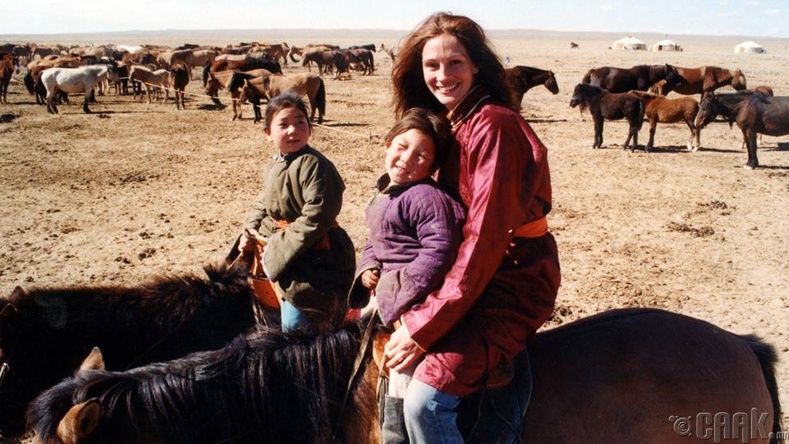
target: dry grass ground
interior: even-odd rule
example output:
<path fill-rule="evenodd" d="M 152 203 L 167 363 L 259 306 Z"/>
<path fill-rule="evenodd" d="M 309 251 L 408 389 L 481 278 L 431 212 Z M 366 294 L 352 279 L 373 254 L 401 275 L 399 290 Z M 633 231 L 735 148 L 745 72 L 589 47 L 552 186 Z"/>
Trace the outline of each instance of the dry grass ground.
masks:
<path fill-rule="evenodd" d="M 734 55 L 731 48 L 742 39 L 687 37 L 681 53 L 616 52 L 607 49 L 616 36 L 500 32 L 491 34 L 501 56 L 511 63 L 554 70 L 562 92 L 554 96 L 540 86 L 526 94 L 522 112 L 549 148 L 554 194 L 550 224 L 560 248 L 564 276 L 556 315 L 547 328 L 614 307 L 639 306 L 659 307 L 701 318 L 738 333 L 757 333 L 775 346 L 781 357 L 778 374 L 783 406 L 789 410 L 789 191 L 789 139 L 764 137 L 758 153 L 763 168 L 752 171 L 743 168 L 746 158 L 738 129 L 715 122 L 701 133 L 702 149 L 694 154 L 684 149 L 690 135 L 684 124 L 658 125 L 655 152 L 621 150 L 626 134 L 625 122 L 607 122 L 603 149 L 592 151 L 593 123 L 568 106 L 573 87 L 589 67 L 668 63 L 689 68 L 709 64 L 744 70 L 750 85 L 768 84 L 780 95 L 789 95 L 789 42 L 781 40 L 762 42 L 770 52 L 765 55 Z M 134 103 L 130 96 L 103 95 L 88 116 L 76 104 L 61 106 L 61 115 L 48 115 L 20 85 L 12 85 L 8 105 L 0 105 L 0 209 L 0 294 L 10 294 L 14 287 L 139 282 L 153 275 L 198 271 L 203 264 L 221 259 L 237 233 L 246 210 L 258 190 L 262 167 L 273 153 L 247 104 L 243 121 L 231 121 L 231 108 L 216 108 L 202 95 L 198 79 L 189 84 L 186 110 L 177 112 L 174 105 Z M 363 213 L 384 158 L 381 139 L 393 121 L 388 58 L 378 52 L 376 75 L 344 81 L 325 78 L 328 97 L 327 121 L 315 128 L 310 143 L 334 160 L 348 185 L 340 221 L 360 249 L 366 237 Z M 188 42 L 224 45 L 245 40 L 282 41 L 281 36 L 167 33 L 139 35 L 111 43 L 154 43 L 175 45 Z M 341 45 L 397 42 L 398 34 L 314 32 L 286 36 L 289 44 L 328 42 Z M 72 44 L 69 36 L 46 36 L 49 40 Z M 639 142 L 643 145 L 649 136 L 645 126 Z M 301 66 L 290 65 L 285 72 L 302 71 Z M 570 50 L 570 40 L 579 43 L 580 48 Z"/>

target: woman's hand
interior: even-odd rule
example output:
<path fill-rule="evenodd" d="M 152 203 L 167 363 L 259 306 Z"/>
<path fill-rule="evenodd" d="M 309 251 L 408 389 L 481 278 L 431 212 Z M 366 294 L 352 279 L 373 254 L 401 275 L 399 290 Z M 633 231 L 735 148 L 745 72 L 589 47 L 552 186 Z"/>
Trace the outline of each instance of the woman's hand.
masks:
<path fill-rule="evenodd" d="M 376 287 L 380 278 L 380 270 L 374 269 L 368 269 L 363 272 L 361 276 L 361 282 L 364 287 L 374 291 Z"/>
<path fill-rule="evenodd" d="M 384 365 L 389 368 L 398 372 L 402 372 L 416 364 L 425 352 L 411 337 L 405 325 L 401 325 L 391 336 L 384 348 Z"/>

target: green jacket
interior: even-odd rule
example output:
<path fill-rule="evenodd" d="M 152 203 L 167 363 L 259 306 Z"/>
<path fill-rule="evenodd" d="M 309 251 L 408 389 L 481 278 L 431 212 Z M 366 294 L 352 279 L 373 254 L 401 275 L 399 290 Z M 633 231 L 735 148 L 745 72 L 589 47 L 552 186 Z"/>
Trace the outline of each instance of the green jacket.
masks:
<path fill-rule="evenodd" d="M 342 197 L 345 187 L 343 180 L 332 162 L 312 147 L 306 146 L 300 151 L 276 158 L 266 169 L 262 190 L 245 220 L 245 228 L 255 228 L 269 240 L 263 260 L 264 266 L 269 278 L 283 289 L 286 299 L 299 308 L 329 309 L 336 299 L 343 298 L 349 289 L 352 281 L 355 267 L 355 252 L 352 242 L 346 232 L 337 226 L 336 219 L 342 207 Z M 320 247 L 328 236 L 330 248 L 324 249 Z M 283 228 L 283 220 L 288 225 Z"/>

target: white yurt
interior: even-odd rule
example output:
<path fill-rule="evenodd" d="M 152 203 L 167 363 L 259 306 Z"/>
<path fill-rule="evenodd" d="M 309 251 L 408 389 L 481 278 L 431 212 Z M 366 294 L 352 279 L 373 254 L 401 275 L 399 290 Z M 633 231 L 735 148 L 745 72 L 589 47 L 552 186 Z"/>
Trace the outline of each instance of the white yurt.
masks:
<path fill-rule="evenodd" d="M 766 49 L 764 47 L 753 41 L 746 41 L 734 46 L 734 53 L 766 53 Z"/>
<path fill-rule="evenodd" d="M 682 47 L 672 40 L 668 39 L 664 39 L 654 44 L 651 49 L 653 51 L 682 51 Z"/>
<path fill-rule="evenodd" d="M 645 42 L 631 36 L 627 36 L 614 42 L 613 49 L 618 50 L 647 50 L 647 46 Z"/>

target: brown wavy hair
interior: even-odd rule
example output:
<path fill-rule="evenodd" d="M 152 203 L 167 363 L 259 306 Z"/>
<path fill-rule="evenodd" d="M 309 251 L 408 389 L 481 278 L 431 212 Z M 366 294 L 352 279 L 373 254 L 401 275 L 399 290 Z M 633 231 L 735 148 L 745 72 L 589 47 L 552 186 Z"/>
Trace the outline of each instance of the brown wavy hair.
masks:
<path fill-rule="evenodd" d="M 405 37 L 392 72 L 393 88 L 393 103 L 396 115 L 399 119 L 409 108 L 420 107 L 443 115 L 448 110 L 432 95 L 425 82 L 422 67 L 422 52 L 426 42 L 431 39 L 443 35 L 452 35 L 464 46 L 472 62 L 479 70 L 474 79 L 475 84 L 482 84 L 494 100 L 513 109 L 518 109 L 509 90 L 503 65 L 481 27 L 468 17 L 441 12 L 430 16 Z"/>

